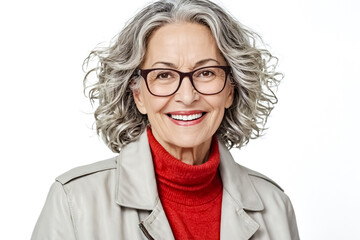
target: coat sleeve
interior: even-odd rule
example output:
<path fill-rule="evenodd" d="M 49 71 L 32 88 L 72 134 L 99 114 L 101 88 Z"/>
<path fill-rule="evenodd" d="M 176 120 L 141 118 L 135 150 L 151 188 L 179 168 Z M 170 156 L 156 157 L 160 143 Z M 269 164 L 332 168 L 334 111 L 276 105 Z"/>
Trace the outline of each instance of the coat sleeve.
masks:
<path fill-rule="evenodd" d="M 31 237 L 31 240 L 76 240 L 76 237 L 71 210 L 71 206 L 69 204 L 69 200 L 62 184 L 56 181 L 51 187 L 47 197 L 46 201 Z"/>
<path fill-rule="evenodd" d="M 291 202 L 288 196 L 286 195 L 285 194 L 286 198 L 287 216 L 288 219 L 289 229 L 291 236 L 291 240 L 298 240 L 300 239 L 298 230 L 297 225 L 297 223 L 294 210 Z"/>

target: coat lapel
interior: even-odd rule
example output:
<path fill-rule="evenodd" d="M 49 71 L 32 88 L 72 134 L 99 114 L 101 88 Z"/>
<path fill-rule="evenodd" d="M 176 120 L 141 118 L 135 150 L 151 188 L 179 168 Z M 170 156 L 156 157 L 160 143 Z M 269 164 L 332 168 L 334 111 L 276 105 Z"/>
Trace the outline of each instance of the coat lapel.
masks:
<path fill-rule="evenodd" d="M 143 220 L 140 224 L 145 228 L 141 231 L 147 232 L 153 239 L 160 240 L 170 240 L 175 239 L 167 219 L 158 195 L 156 180 L 150 147 L 148 141 L 146 130 L 140 137 L 140 139 L 125 146 L 121 151 L 117 159 L 117 172 L 116 195 L 116 201 L 120 206 L 151 211 L 150 215 Z"/>
<path fill-rule="evenodd" d="M 158 200 L 156 205 L 152 212 L 151 213 L 142 223 L 146 230 L 152 237 L 153 239 L 160 240 L 173 240 L 175 239 L 168 221 L 162 206 L 160 200 Z"/>
<path fill-rule="evenodd" d="M 155 173 L 150 149 L 147 137 L 146 131 L 141 135 L 139 140 L 128 144 L 121 150 L 117 160 L 117 171 L 116 194 L 116 202 L 121 206 L 144 210 L 153 210 L 157 202 L 158 196 Z"/>
<path fill-rule="evenodd" d="M 238 207 L 227 191 L 224 188 L 222 203 L 221 224 L 220 239 L 222 240 L 233 239 L 246 240 L 250 239 L 253 234 L 258 230 L 259 226 L 243 209 Z"/>
<path fill-rule="evenodd" d="M 223 144 L 219 143 L 220 159 L 220 164 L 219 169 L 223 184 L 223 191 L 221 223 L 221 233 L 220 239 L 237 239 L 246 240 L 250 239 L 259 228 L 259 224 L 254 221 L 246 212 L 245 210 L 254 211 L 262 211 L 264 208 L 263 204 L 251 181 L 245 168 L 237 164 L 233 159 L 230 153 Z"/>

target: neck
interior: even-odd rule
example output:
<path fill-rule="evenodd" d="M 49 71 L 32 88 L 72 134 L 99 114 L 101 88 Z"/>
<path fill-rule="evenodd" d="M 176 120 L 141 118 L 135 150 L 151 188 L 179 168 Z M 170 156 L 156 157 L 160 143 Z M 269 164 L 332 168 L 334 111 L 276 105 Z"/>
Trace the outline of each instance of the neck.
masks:
<path fill-rule="evenodd" d="M 172 145 L 171 143 L 164 142 L 157 136 L 155 132 L 153 132 L 153 135 L 157 141 L 161 144 L 166 151 L 176 158 L 179 159 L 183 162 L 190 165 L 200 165 L 205 162 L 206 162 L 210 152 L 212 138 L 211 138 L 204 142 L 199 145 L 192 147 L 184 147 Z"/>

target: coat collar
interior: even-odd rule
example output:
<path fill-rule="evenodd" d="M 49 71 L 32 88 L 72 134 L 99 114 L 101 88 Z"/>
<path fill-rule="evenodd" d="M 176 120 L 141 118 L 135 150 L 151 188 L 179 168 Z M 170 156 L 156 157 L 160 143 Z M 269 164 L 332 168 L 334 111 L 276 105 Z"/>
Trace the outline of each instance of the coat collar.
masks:
<path fill-rule="evenodd" d="M 143 132 L 138 140 L 127 145 L 122 149 L 117 159 L 116 202 L 121 206 L 145 210 L 153 210 L 158 202 L 158 195 L 154 170 L 150 147 L 148 141 L 146 131 Z M 230 153 L 223 144 L 219 141 L 220 160 L 220 164 L 219 168 L 224 190 L 230 196 L 234 203 L 236 209 L 244 209 L 254 211 L 260 211 L 264 209 L 263 204 L 245 168 L 235 163 Z"/>
<path fill-rule="evenodd" d="M 245 167 L 243 167 L 235 162 L 231 154 L 224 144 L 219 142 L 220 159 L 220 163 L 219 168 L 224 190 L 230 195 L 239 208 L 252 211 L 263 211 L 264 207 L 260 197 L 257 192 L 251 180 Z"/>
<path fill-rule="evenodd" d="M 117 160 L 117 171 L 116 194 L 116 202 L 121 206 L 145 210 L 154 210 L 158 197 L 156 180 L 152 158 L 147 136 L 146 131 L 144 131 L 140 136 L 139 140 L 128 144 L 121 150 Z"/>

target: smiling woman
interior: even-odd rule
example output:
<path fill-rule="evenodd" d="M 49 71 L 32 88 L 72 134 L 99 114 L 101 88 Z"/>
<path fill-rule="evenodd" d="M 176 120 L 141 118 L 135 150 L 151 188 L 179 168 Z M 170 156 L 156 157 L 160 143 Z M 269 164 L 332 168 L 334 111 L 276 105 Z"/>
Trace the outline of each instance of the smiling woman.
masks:
<path fill-rule="evenodd" d="M 155 2 L 146 7 L 133 18 L 108 48 L 96 49 L 91 53 L 86 62 L 95 57 L 100 61 L 98 67 L 89 71 L 85 78 L 85 86 L 89 74 L 96 72 L 98 81 L 90 86 L 89 97 L 99 104 L 95 112 L 97 130 L 111 150 L 119 153 L 118 157 L 74 169 L 58 177 L 52 187 L 31 239 L 235 239 L 299 239 L 295 217 L 290 200 L 279 186 L 266 176 L 236 164 L 229 152 L 230 147 L 241 147 L 251 139 L 259 136 L 276 100 L 271 87 L 278 85 L 276 66 L 271 63 L 275 58 L 267 51 L 256 47 L 256 35 L 243 27 L 219 6 L 207 0 L 173 0 Z"/>

